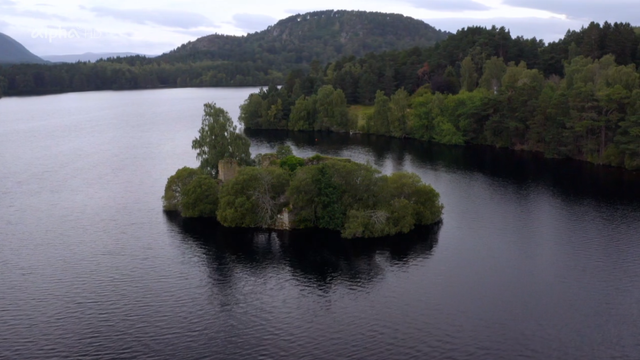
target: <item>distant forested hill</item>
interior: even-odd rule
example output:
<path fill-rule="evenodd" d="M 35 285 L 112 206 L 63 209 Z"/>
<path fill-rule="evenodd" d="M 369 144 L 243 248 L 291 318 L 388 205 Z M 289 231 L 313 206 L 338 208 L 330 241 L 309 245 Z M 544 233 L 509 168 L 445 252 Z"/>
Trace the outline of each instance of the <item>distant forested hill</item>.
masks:
<path fill-rule="evenodd" d="M 21 44 L 12 38 L 0 32 L 0 64 L 36 63 L 45 63 L 45 61 L 32 53 Z"/>
<path fill-rule="evenodd" d="M 244 36 L 210 35 L 185 44 L 160 58 L 167 60 L 183 62 L 188 61 L 217 60 L 243 62 L 260 62 L 270 64 L 273 70 L 287 68 L 295 64 L 308 64 L 315 60 L 325 63 L 346 55 L 362 56 L 367 53 L 411 48 L 417 46 L 423 47 L 430 46 L 447 37 L 448 33 L 438 30 L 422 21 L 401 15 L 375 12 L 326 10 L 291 16 L 262 31 Z"/>
<path fill-rule="evenodd" d="M 423 22 L 403 15 L 357 11 L 338 11 L 328 10 L 292 16 L 281 21 L 265 30 L 244 36 L 210 35 L 183 45 L 168 53 L 154 58 L 142 56 L 114 57 L 92 63 L 41 65 L 18 65 L 0 68 L 0 90 L 9 95 L 42 94 L 77 91 L 179 87 L 256 86 L 283 83 L 288 72 L 297 70 L 321 69 L 327 63 L 344 56 L 359 56 L 363 54 L 430 46 L 450 35 Z"/>

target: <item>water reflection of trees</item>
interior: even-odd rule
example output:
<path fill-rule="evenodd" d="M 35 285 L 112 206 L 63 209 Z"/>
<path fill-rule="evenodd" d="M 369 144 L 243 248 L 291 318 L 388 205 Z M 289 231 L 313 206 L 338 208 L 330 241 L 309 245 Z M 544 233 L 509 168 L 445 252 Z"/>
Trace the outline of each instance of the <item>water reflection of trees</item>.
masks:
<path fill-rule="evenodd" d="M 239 266 L 249 271 L 268 271 L 272 268 L 286 266 L 301 280 L 306 283 L 311 282 L 321 287 L 329 285 L 334 282 L 345 282 L 361 286 L 372 282 L 390 268 L 406 266 L 415 260 L 430 257 L 437 242 L 440 226 L 418 228 L 410 233 L 382 239 L 360 239 L 348 240 L 342 239 L 335 233 L 318 230 L 283 232 L 225 228 L 213 220 L 197 219 L 185 219 L 173 214 L 166 214 L 166 218 L 189 244 L 195 246 L 205 255 L 208 266 L 215 278 L 228 280 Z"/>
<path fill-rule="evenodd" d="M 362 148 L 370 153 L 370 160 L 377 166 L 381 166 L 387 158 L 392 161 L 394 169 L 401 166 L 408 155 L 413 163 L 437 167 L 452 171 L 474 172 L 518 184 L 528 184 L 535 183 L 550 187 L 566 196 L 631 201 L 640 201 L 640 172 L 633 172 L 623 169 L 596 165 L 581 161 L 566 159 L 546 159 L 539 153 L 501 149 L 485 146 L 450 146 L 407 139 L 398 139 L 381 136 L 279 131 L 258 131 L 254 130 L 245 132 L 253 140 L 267 143 L 291 141 L 295 147 L 313 148 L 317 152 L 327 154 L 337 153 L 349 146 Z M 367 159 L 354 159 L 361 162 Z"/>

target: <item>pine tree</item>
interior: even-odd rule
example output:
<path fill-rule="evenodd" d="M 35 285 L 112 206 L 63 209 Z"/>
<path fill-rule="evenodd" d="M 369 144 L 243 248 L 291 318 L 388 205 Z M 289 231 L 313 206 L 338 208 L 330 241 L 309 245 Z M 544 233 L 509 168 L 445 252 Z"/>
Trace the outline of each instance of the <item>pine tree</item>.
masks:
<path fill-rule="evenodd" d="M 464 91 L 471 92 L 476 89 L 477 86 L 478 76 L 475 69 L 475 65 L 472 60 L 470 56 L 468 56 L 461 62 L 461 81 L 460 79 L 461 86 L 461 90 Z"/>
<path fill-rule="evenodd" d="M 486 61 L 483 68 L 483 75 L 480 80 L 480 86 L 485 89 L 495 93 L 497 93 L 501 86 L 501 82 L 503 77 L 506 72 L 507 68 L 502 58 L 492 57 L 491 59 Z"/>
<path fill-rule="evenodd" d="M 376 95 L 374 107 L 374 111 L 372 117 L 373 123 L 371 127 L 372 132 L 378 134 L 389 134 L 390 130 L 389 116 L 390 106 L 390 99 L 382 91 L 378 91 Z"/>

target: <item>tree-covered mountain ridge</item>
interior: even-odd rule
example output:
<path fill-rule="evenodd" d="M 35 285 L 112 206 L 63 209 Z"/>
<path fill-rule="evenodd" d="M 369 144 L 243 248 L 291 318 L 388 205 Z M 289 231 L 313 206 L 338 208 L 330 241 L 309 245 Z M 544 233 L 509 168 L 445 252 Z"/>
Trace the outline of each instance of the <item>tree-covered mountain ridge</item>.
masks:
<path fill-rule="evenodd" d="M 398 14 L 375 12 L 336 10 L 325 10 L 293 15 L 281 20 L 264 30 L 243 36 L 235 36 L 215 34 L 203 37 L 183 45 L 163 56 L 164 59 L 178 61 L 187 60 L 222 60 L 245 61 L 264 56 L 275 56 L 281 59 L 283 63 L 308 64 L 315 59 L 323 63 L 334 60 L 343 55 L 361 56 L 367 53 L 410 48 L 416 46 L 430 46 L 450 35 L 420 20 Z"/>

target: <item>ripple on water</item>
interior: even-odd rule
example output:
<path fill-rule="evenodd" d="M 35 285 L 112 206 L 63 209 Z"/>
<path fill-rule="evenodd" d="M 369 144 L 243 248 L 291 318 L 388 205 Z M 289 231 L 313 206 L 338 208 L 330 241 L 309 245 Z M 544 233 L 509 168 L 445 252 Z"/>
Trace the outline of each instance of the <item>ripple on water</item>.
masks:
<path fill-rule="evenodd" d="M 0 359 L 107 358 L 166 359 L 580 359 L 638 359 L 640 332 L 640 175 L 573 162 L 544 160 L 532 155 L 479 147 L 450 147 L 373 136 L 249 131 L 255 153 L 271 152 L 278 144 L 289 143 L 301 157 L 320 153 L 368 162 L 385 173 L 405 170 L 415 172 L 439 191 L 446 207 L 443 228 L 418 231 L 399 239 L 375 241 L 339 241 L 334 234 L 314 231 L 287 234 L 228 230 L 204 221 L 185 221 L 162 214 L 160 198 L 167 178 L 179 167 L 197 165 L 190 143 L 200 125 L 202 104 L 213 100 L 237 117 L 239 105 L 253 89 L 183 89 L 127 92 L 102 92 L 23 98 L 5 98 L 0 101 L 0 240 Z"/>

